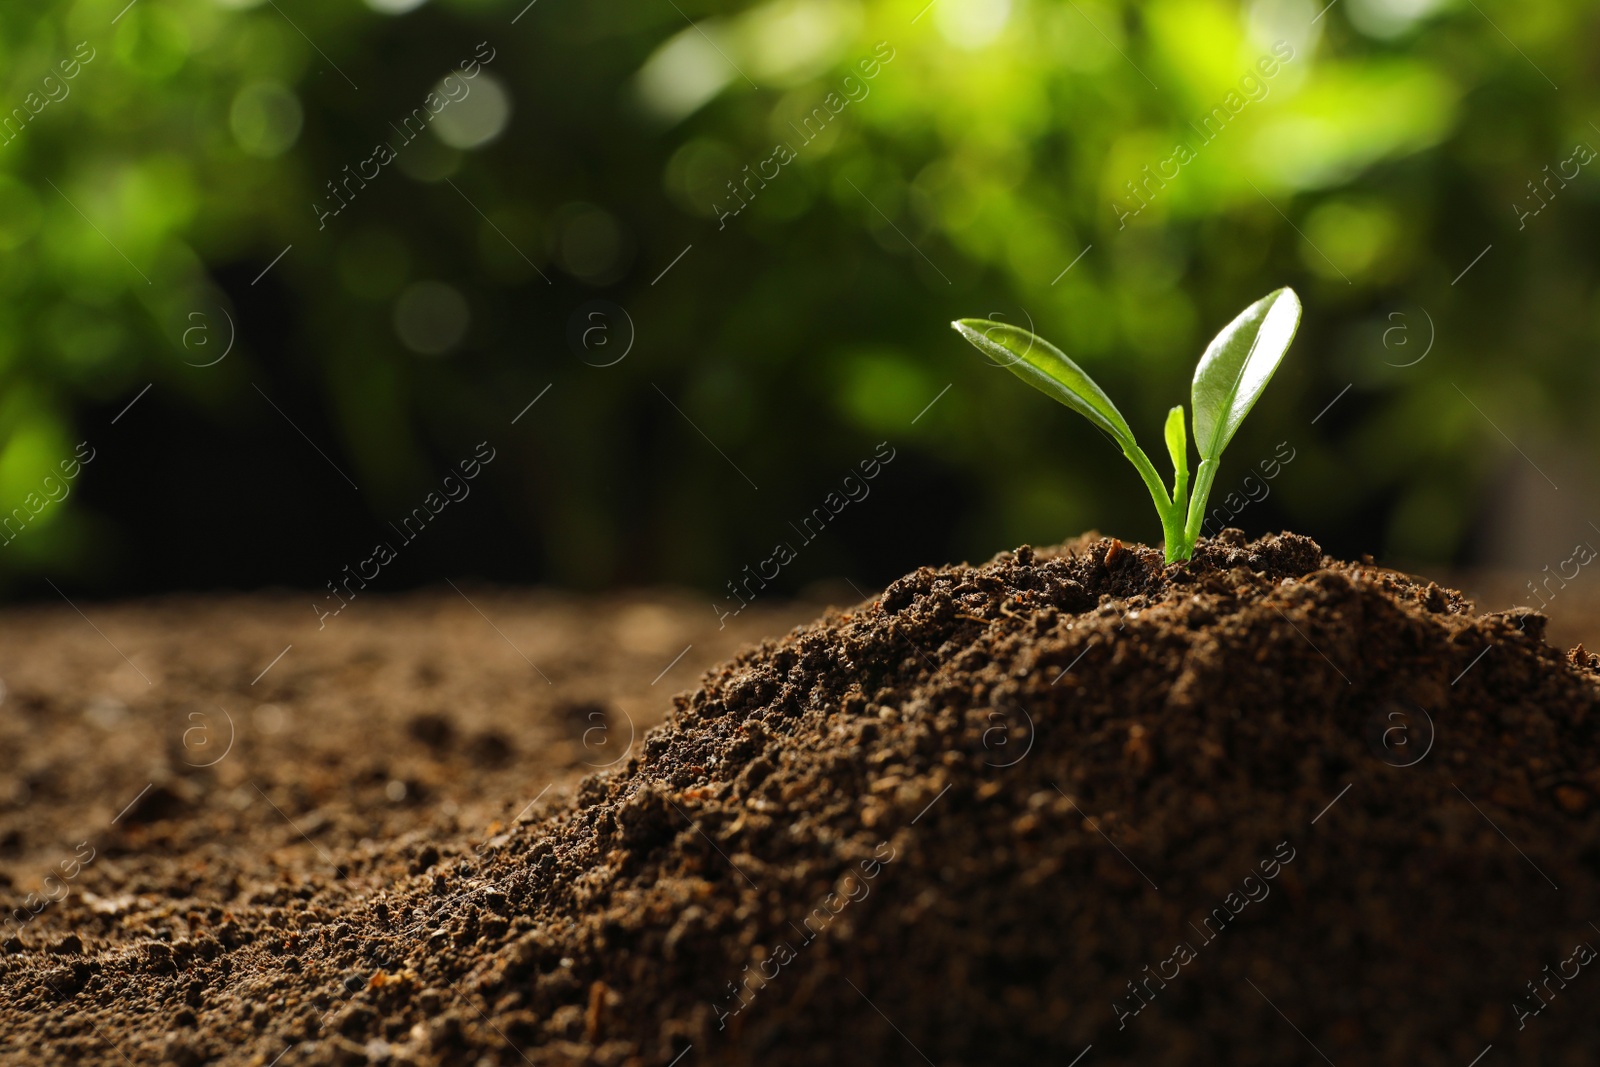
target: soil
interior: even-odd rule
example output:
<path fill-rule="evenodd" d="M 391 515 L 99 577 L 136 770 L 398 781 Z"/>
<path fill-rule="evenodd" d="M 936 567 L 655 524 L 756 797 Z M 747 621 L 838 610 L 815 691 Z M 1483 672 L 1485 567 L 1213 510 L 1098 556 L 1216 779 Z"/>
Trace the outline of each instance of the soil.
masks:
<path fill-rule="evenodd" d="M 534 603 L 503 597 L 409 598 L 330 624 L 250 686 L 283 637 L 271 611 L 242 622 L 226 600 L 92 611 L 106 642 L 65 611 L 0 625 L 8 665 L 0 844 L 13 906 L 40 911 L 7 935 L 0 961 L 0 1050 L 14 1063 L 302 1064 L 1041 1064 L 1537 1064 L 1592 1064 L 1600 1054 L 1600 812 L 1599 657 L 1550 647 L 1533 612 L 1480 613 L 1457 592 L 1372 565 L 1330 560 L 1308 538 L 1225 533 L 1171 568 L 1156 550 L 1095 538 L 907 575 L 870 600 L 738 653 L 669 704 L 645 679 L 676 652 L 675 605 Z M 723 631 L 703 606 L 688 637 L 701 667 L 795 620 L 757 604 Z M 231 703 L 237 743 L 212 767 L 222 733 L 186 734 Z M 112 639 L 143 646 L 127 665 L 113 658 Z"/>

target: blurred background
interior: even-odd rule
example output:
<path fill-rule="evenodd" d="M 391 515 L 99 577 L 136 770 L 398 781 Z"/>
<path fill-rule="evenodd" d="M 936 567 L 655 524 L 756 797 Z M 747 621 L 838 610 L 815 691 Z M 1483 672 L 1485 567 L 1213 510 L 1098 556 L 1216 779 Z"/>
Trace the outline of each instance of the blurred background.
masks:
<path fill-rule="evenodd" d="M 1211 503 L 1250 534 L 1293 527 L 1336 552 L 1408 567 L 1556 566 L 1591 537 L 1596 381 L 1600 6 L 1543 0 L 1168 0 L 1126 5 L 1097 0 L 536 0 L 79 0 L 0 7 L 0 575 L 10 598 L 191 589 L 326 586 L 391 547 L 374 587 L 393 591 L 454 576 L 589 588 L 667 581 L 718 594 L 789 547 L 771 590 L 791 593 L 829 575 L 877 585 L 913 568 L 1060 540 L 1090 528 L 1154 544 L 1161 530 L 1135 472 L 1088 424 L 989 364 L 947 328 L 961 315 L 1032 324 L 1096 375 L 1156 456 L 1161 423 L 1210 337 L 1251 300 L 1288 283 L 1306 303 L 1300 339 L 1224 460 Z"/>

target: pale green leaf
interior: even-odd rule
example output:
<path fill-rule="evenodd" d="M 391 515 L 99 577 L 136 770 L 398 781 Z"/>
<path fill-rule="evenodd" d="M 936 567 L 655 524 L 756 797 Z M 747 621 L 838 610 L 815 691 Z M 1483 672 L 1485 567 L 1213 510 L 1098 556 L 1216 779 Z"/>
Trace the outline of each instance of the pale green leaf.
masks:
<path fill-rule="evenodd" d="M 1125 450 L 1137 447 L 1130 426 L 1107 395 L 1080 367 L 1050 343 L 1023 328 L 983 319 L 962 319 L 951 324 L 964 338 L 990 358 L 1036 388 L 1077 412 L 1114 437 Z"/>
<path fill-rule="evenodd" d="M 1284 287 L 1255 302 L 1222 330 L 1207 348 L 1195 372 L 1192 389 L 1194 438 L 1202 460 L 1217 460 L 1261 394 L 1285 354 L 1298 326 L 1302 305 L 1293 291 Z"/>
<path fill-rule="evenodd" d="M 1185 431 L 1185 418 L 1182 404 L 1171 409 L 1164 431 L 1165 439 L 1172 462 L 1177 484 L 1185 482 L 1187 477 L 1187 443 Z"/>

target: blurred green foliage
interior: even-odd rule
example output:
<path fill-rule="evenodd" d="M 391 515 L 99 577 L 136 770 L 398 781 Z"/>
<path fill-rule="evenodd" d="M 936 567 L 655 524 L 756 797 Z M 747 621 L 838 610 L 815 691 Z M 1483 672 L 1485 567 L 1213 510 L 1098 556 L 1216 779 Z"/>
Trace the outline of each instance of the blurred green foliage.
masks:
<path fill-rule="evenodd" d="M 1454 558 L 1522 449 L 1540 457 L 1593 449 L 1599 167 L 1548 183 L 1579 142 L 1598 146 L 1594 4 L 1484 0 L 1152 0 L 883 0 L 720 0 L 523 1 L 81 0 L 0 8 L 0 107 L 16 117 L 0 147 L 0 510 L 20 503 L 79 439 L 106 440 L 106 421 L 147 383 L 219 426 L 259 427 L 263 449 L 290 447 L 251 383 L 290 382 L 375 522 L 405 511 L 465 444 L 489 437 L 511 457 L 495 486 L 540 575 L 574 585 L 673 578 L 720 587 L 886 438 L 905 456 L 881 481 L 912 477 L 873 520 L 872 535 L 889 543 L 937 526 L 932 543 L 969 557 L 1095 527 L 1149 540 L 1159 536 L 1143 502 L 1094 432 L 977 358 L 945 325 L 955 316 L 1005 316 L 1053 339 L 1104 383 L 1139 432 L 1152 439 L 1205 341 L 1243 304 L 1285 283 L 1301 291 L 1307 312 L 1294 352 L 1231 454 L 1241 474 L 1284 439 L 1299 451 L 1268 513 L 1327 539 L 1417 560 Z M 94 513 L 69 498 L 0 559 L 8 569 L 79 564 L 144 516 Z M 637 337 L 621 363 L 574 343 L 573 315 L 595 297 L 625 308 Z M 485 42 L 495 56 L 413 144 L 394 128 Z M 398 156 L 319 228 L 328 188 L 388 140 Z M 799 575 L 855 567 L 860 545 L 818 540 Z M 206 368 L 225 343 L 224 312 L 238 325 L 232 355 Z M 1293 52 L 1269 77 L 1259 62 L 1281 41 Z M 509 420 L 549 383 L 552 391 L 513 428 Z M 80 42 L 94 57 L 64 78 Z"/>

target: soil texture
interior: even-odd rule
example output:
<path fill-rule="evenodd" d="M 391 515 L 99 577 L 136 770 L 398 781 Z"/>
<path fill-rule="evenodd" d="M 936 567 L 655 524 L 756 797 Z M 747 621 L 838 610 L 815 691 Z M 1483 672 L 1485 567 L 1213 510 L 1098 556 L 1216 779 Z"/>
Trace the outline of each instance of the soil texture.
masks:
<path fill-rule="evenodd" d="M 31 663 L 19 628 L 4 726 L 11 803 L 0 839 L 15 917 L 0 953 L 0 1050 L 15 1063 L 803 1065 L 1463 1064 L 1593 1064 L 1600 1056 L 1599 657 L 1546 644 L 1543 615 L 1480 612 L 1457 592 L 1367 563 L 1337 562 L 1304 537 L 1224 534 L 1171 567 L 1156 550 L 1095 538 L 907 575 L 872 599 L 741 651 L 670 702 L 615 707 L 616 672 L 660 669 L 676 637 L 632 658 L 602 642 L 624 608 L 501 635 L 525 661 L 559 673 L 548 684 L 483 663 L 463 629 L 511 611 L 494 601 L 373 606 L 408 639 L 385 644 L 353 626 L 265 675 L 243 750 L 201 769 L 196 734 L 122 756 L 132 768 L 108 783 L 74 770 L 72 744 L 124 746 L 142 682 L 121 670 L 122 694 L 90 704 L 59 662 Z M 200 699 L 274 654 L 267 619 L 227 643 L 238 663 L 195 667 L 191 648 L 156 649 L 142 665 Z M 794 621 L 753 612 L 722 632 L 702 607 L 698 656 Z M 139 759 L 162 763 L 160 781 L 108 822 L 147 779 Z M 67 893 L 30 914 L 46 887 L 45 872 Z M 102 777 L 110 757 L 82 761 Z"/>

